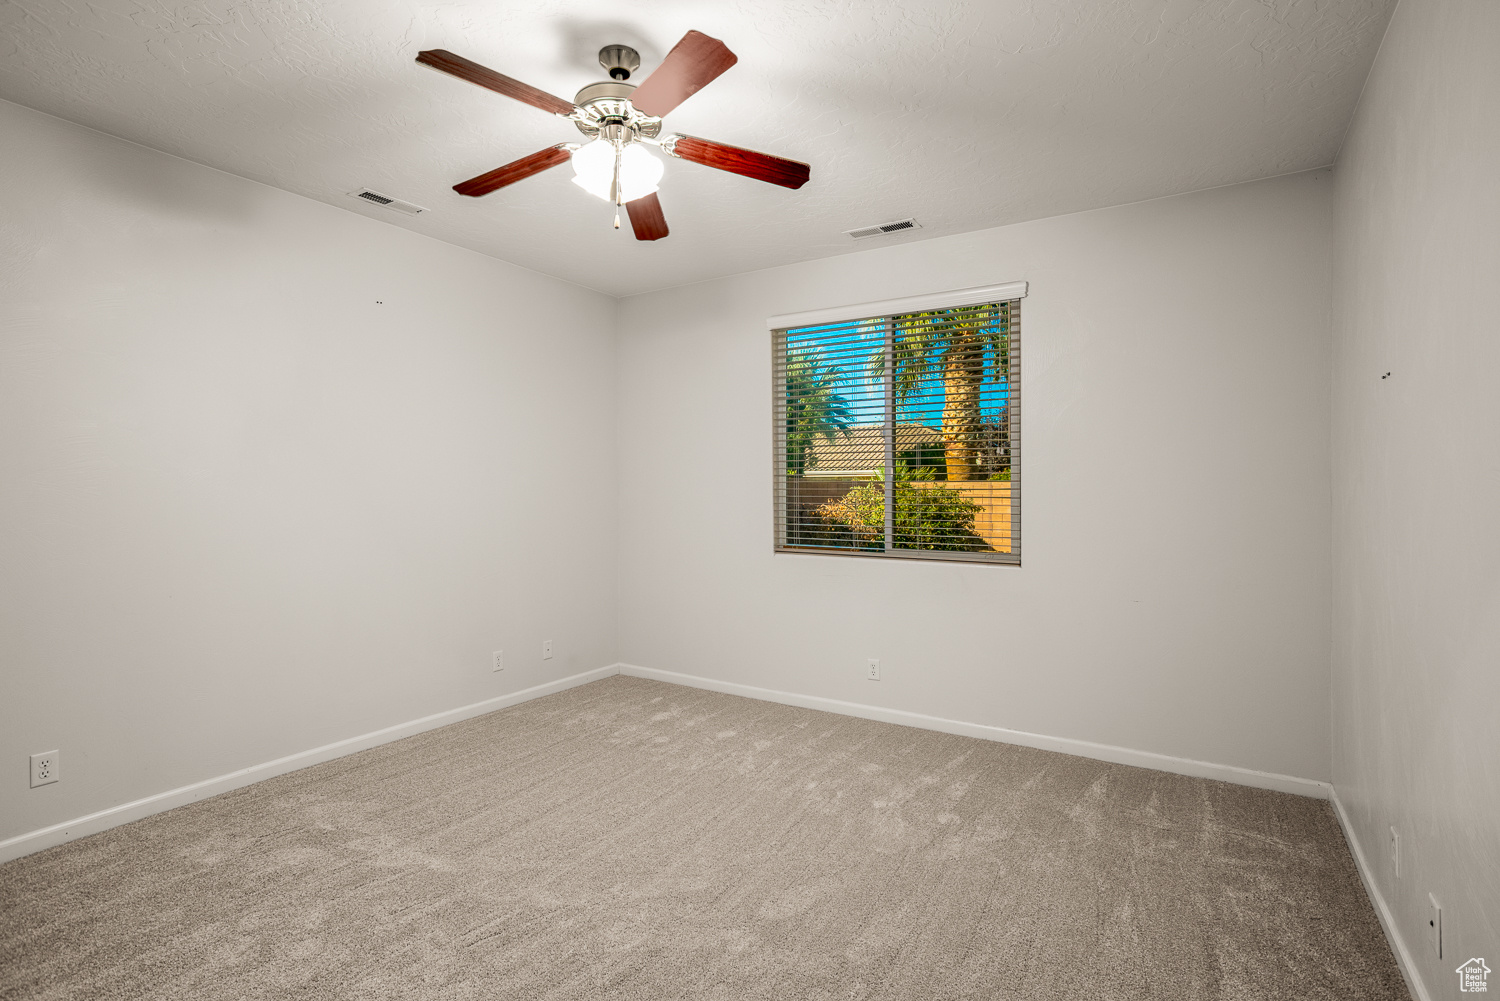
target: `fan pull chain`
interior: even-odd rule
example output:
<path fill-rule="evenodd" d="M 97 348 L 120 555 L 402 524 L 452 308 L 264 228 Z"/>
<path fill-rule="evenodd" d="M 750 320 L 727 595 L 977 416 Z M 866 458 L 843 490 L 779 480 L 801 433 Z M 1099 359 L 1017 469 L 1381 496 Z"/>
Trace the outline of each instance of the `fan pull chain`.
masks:
<path fill-rule="evenodd" d="M 620 207 L 622 203 L 622 192 L 620 186 L 620 169 L 624 146 L 617 144 L 614 166 L 614 178 L 612 188 L 615 202 L 614 221 L 614 229 L 618 230 L 620 226 Z"/>

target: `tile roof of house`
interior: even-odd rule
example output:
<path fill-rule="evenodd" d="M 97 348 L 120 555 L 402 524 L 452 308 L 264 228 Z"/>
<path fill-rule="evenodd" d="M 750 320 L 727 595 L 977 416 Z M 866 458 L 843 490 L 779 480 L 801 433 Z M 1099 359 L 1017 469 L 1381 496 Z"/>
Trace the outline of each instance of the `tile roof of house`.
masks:
<path fill-rule="evenodd" d="M 814 473 L 847 472 L 869 472 L 885 463 L 883 424 L 855 425 L 847 429 L 848 434 L 837 434 L 832 438 L 816 437 L 809 450 L 810 456 L 809 470 Z M 941 442 L 941 433 L 939 429 L 913 422 L 897 424 L 895 429 L 896 451 L 907 451 L 923 444 Z"/>

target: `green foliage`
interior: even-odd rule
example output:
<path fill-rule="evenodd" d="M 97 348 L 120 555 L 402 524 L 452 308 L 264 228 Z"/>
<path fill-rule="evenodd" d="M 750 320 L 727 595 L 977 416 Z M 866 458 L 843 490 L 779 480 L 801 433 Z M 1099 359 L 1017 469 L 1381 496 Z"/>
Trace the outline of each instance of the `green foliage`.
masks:
<path fill-rule="evenodd" d="M 976 516 L 985 509 L 960 492 L 935 481 L 932 467 L 897 465 L 894 487 L 893 547 L 905 550 L 987 552 L 993 550 L 975 531 Z M 884 550 L 885 492 L 883 468 L 874 481 L 856 485 L 841 499 L 823 504 L 814 513 L 825 524 L 830 544 L 870 550 Z"/>
<path fill-rule="evenodd" d="M 844 374 L 839 367 L 826 363 L 814 349 L 790 350 L 787 356 L 785 395 L 786 405 L 786 470 L 792 474 L 800 474 L 816 465 L 817 458 L 812 449 L 814 439 L 820 436 L 830 440 L 840 433 L 847 435 L 852 419 L 849 403 L 836 389 Z"/>

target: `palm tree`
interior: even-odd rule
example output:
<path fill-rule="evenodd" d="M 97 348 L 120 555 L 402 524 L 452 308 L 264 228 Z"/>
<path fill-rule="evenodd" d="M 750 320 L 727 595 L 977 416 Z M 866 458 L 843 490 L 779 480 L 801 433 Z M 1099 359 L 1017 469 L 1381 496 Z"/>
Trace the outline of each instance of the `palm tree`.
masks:
<path fill-rule="evenodd" d="M 893 317 L 893 384 L 896 405 L 907 404 L 929 393 L 940 376 L 943 389 L 941 433 L 948 480 L 975 480 L 985 478 L 984 446 L 986 437 L 980 397 L 987 381 L 1000 384 L 1009 380 L 1009 303 L 992 306 L 973 306 Z M 873 375 L 884 378 L 884 352 L 872 356 Z"/>
<path fill-rule="evenodd" d="M 853 419 L 848 399 L 836 392 L 844 373 L 840 367 L 825 362 L 815 349 L 802 348 L 788 351 L 786 365 L 785 399 L 786 407 L 786 467 L 789 474 L 801 474 L 816 464 L 818 458 L 812 450 L 813 439 L 820 436 L 831 441 L 838 433 L 847 434 Z"/>

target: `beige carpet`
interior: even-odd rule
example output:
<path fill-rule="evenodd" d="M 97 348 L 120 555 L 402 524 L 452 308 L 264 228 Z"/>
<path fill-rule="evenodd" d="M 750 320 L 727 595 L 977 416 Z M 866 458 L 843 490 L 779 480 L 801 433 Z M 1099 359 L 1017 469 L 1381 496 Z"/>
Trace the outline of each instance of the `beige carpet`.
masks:
<path fill-rule="evenodd" d="M 0 998 L 247 999 L 1112 999 L 1403 998 L 1407 996 L 1328 804 L 1318 801 L 618 676 L 245 788 L 0 866 Z"/>

